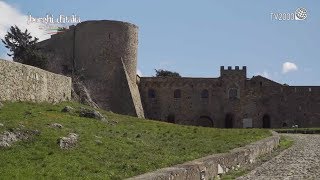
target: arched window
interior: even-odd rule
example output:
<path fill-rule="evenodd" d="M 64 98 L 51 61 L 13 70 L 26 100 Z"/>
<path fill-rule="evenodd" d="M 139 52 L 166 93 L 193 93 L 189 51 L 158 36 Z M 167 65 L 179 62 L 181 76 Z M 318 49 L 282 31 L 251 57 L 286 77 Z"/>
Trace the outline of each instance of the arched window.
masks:
<path fill-rule="evenodd" d="M 148 92 L 148 97 L 151 98 L 155 98 L 156 96 L 155 90 L 153 89 L 149 89 Z"/>
<path fill-rule="evenodd" d="M 232 88 L 230 89 L 229 90 L 229 99 L 237 99 L 238 97 L 238 89 L 236 88 Z"/>
<path fill-rule="evenodd" d="M 180 89 L 176 89 L 174 92 L 174 98 L 181 98 L 181 90 Z"/>
<path fill-rule="evenodd" d="M 203 89 L 205 90 L 202 90 L 201 94 L 201 98 L 208 98 L 209 97 L 209 93 L 207 89 Z"/>

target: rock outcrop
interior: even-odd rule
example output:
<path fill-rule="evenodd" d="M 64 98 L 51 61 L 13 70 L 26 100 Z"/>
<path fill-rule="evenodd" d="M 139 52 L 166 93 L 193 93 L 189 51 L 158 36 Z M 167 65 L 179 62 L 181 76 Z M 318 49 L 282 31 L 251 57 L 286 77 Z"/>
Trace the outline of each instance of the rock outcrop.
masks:
<path fill-rule="evenodd" d="M 87 109 L 85 108 L 81 108 L 79 112 L 80 116 L 80 117 L 93 118 L 98 120 L 105 121 L 107 120 L 106 117 L 103 116 L 99 111 Z"/>
<path fill-rule="evenodd" d="M 78 135 L 74 133 L 69 133 L 67 137 L 60 137 L 58 140 L 59 147 L 62 149 L 69 149 L 75 147 L 77 143 L 78 139 Z"/>
<path fill-rule="evenodd" d="M 18 139 L 15 133 L 6 131 L 4 133 L 0 135 L 0 147 L 10 147 L 12 143 L 16 142 L 17 140 L 18 142 Z"/>

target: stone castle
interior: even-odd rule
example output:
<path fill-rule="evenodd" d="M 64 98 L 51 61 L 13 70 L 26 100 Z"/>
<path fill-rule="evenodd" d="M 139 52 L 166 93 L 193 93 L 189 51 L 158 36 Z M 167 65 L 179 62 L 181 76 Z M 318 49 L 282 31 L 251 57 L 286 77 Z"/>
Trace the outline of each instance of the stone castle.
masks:
<path fill-rule="evenodd" d="M 50 60 L 48 70 L 52 72 L 69 76 L 77 74 L 90 99 L 100 108 L 123 114 L 174 123 L 200 126 L 226 128 L 271 128 L 290 127 L 295 124 L 301 127 L 311 127 L 320 126 L 320 86 L 293 86 L 283 85 L 261 76 L 247 78 L 247 71 L 246 66 L 220 67 L 220 77 L 214 78 L 195 78 L 183 77 L 179 78 L 167 77 L 139 77 L 136 72 L 137 66 L 138 26 L 129 23 L 116 21 L 100 20 L 102 21 L 87 21 L 71 27 L 65 32 L 53 35 L 50 39 L 40 42 L 39 45 Z"/>

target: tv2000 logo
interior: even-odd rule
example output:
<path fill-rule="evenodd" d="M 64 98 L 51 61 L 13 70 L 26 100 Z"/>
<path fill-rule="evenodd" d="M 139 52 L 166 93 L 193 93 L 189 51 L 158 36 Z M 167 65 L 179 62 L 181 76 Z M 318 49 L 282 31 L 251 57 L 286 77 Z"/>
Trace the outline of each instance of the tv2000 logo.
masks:
<path fill-rule="evenodd" d="M 277 20 L 281 21 L 288 20 L 305 20 L 307 17 L 307 10 L 305 8 L 301 7 L 299 8 L 295 10 L 297 11 L 290 13 L 271 13 L 271 20 Z"/>

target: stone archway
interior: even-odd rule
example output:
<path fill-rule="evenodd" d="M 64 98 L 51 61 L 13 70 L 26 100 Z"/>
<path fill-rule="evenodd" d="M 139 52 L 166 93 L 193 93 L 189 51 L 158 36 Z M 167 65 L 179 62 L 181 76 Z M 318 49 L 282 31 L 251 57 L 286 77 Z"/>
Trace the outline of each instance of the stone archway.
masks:
<path fill-rule="evenodd" d="M 234 115 L 231 113 L 227 113 L 225 117 L 225 128 L 233 128 L 234 119 Z"/>
<path fill-rule="evenodd" d="M 267 114 L 265 114 L 262 119 L 263 123 L 262 121 L 262 127 L 265 128 L 271 128 L 271 120 L 269 115 Z"/>
<path fill-rule="evenodd" d="M 208 127 L 214 127 L 214 123 L 212 119 L 208 116 L 200 116 L 199 120 L 198 118 L 196 125 L 197 123 L 197 126 Z"/>

